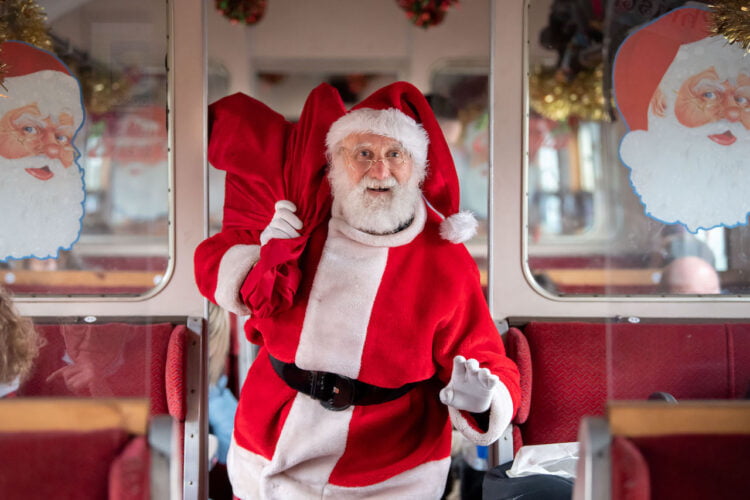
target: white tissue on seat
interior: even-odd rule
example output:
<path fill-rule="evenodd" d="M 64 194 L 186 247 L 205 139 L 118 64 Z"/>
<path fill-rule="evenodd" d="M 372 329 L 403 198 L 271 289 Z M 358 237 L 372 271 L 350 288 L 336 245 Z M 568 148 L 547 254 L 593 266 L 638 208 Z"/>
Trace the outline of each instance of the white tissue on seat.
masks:
<path fill-rule="evenodd" d="M 576 467 L 579 455 L 579 442 L 574 442 L 524 446 L 520 448 L 516 455 L 512 466 L 506 473 L 508 477 L 521 477 L 536 474 L 544 474 L 555 475 L 575 480 L 576 472 Z"/>

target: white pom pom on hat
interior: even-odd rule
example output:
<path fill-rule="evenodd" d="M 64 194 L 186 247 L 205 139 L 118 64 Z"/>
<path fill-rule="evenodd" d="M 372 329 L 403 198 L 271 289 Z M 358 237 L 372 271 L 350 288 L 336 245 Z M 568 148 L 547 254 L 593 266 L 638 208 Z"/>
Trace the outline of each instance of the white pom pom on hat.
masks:
<path fill-rule="evenodd" d="M 423 195 L 429 207 L 443 218 L 440 227 L 441 237 L 453 243 L 464 243 L 476 233 L 477 221 L 469 211 L 459 212 L 459 183 L 452 156 L 441 129 L 427 100 L 417 88 L 406 82 L 396 82 L 377 91 L 355 106 L 331 126 L 326 139 L 326 145 L 330 155 L 344 138 L 352 133 L 374 133 L 398 140 L 410 154 L 417 165 L 428 168 L 422 187 Z"/>

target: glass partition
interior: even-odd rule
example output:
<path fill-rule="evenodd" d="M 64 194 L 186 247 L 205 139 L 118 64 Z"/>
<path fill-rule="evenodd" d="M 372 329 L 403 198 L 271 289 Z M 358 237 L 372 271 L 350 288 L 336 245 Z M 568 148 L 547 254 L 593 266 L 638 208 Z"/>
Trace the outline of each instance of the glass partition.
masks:
<path fill-rule="evenodd" d="M 738 116 L 745 112 L 746 84 L 750 71 L 737 46 L 731 46 L 721 37 L 710 47 L 710 21 L 704 6 L 691 2 L 565 2 L 557 0 L 532 0 L 528 2 L 527 32 L 526 229 L 526 270 L 541 290 L 554 296 L 745 296 L 750 289 L 750 271 L 748 214 L 750 206 L 744 197 L 747 127 Z M 711 108 L 713 115 L 700 123 L 685 116 Z M 728 99 L 729 104 L 713 105 L 718 99 Z"/>
<path fill-rule="evenodd" d="M 63 159 L 62 175 L 56 175 L 54 160 L 48 153 L 20 159 L 10 150 L 0 151 L 0 161 L 11 168 L 16 161 L 29 162 L 26 175 L 0 180 L 3 212 L 18 224 L 4 223 L 0 233 L 0 282 L 18 296 L 140 296 L 148 293 L 164 281 L 170 262 L 170 154 L 167 103 L 167 4 L 140 0 L 124 3 L 111 0 L 94 0 L 86 2 L 39 2 L 46 11 L 46 21 L 39 35 L 31 38 L 14 17 L 14 6 L 3 8 L 3 20 L 12 27 L 8 36 L 45 48 L 49 55 L 34 56 L 45 63 L 20 76 L 21 65 L 8 50 L 0 52 L 0 58 L 10 71 L 6 76 L 7 95 L 3 107 L 4 119 L 12 121 L 11 113 L 27 103 L 36 103 L 43 119 L 56 120 L 55 108 L 69 109 L 74 117 L 67 135 L 57 137 L 70 143 L 70 160 Z M 58 77 L 62 83 L 50 84 L 46 80 L 50 74 L 71 76 Z M 37 131 L 31 124 L 15 122 L 25 130 Z M 63 90 L 70 83 L 70 92 Z"/>

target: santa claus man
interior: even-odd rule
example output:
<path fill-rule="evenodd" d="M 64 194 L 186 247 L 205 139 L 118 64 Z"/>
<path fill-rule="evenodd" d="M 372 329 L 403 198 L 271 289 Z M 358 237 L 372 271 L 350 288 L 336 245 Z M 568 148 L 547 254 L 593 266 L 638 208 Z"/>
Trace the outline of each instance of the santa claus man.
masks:
<path fill-rule="evenodd" d="M 70 249 L 80 234 L 84 197 L 83 172 L 77 163 L 78 154 L 73 144 L 76 133 L 81 126 L 84 118 L 79 84 L 62 62 L 53 55 L 22 42 L 4 42 L 0 48 L 0 59 L 6 66 L 4 95 L 0 98 L 0 208 L 3 215 L 0 219 L 0 261 L 32 257 L 41 258 L 56 258 L 60 250 Z"/>
<path fill-rule="evenodd" d="M 298 262 L 303 277 L 288 309 L 260 318 L 252 318 L 253 338 L 263 345 L 249 372 L 240 397 L 228 467 L 235 495 L 241 498 L 441 498 L 449 469 L 452 425 L 475 443 L 487 445 L 496 440 L 511 420 L 520 398 L 517 367 L 507 358 L 484 299 L 474 261 L 460 241 L 469 237 L 471 222 L 458 210 L 458 182 L 449 150 L 426 100 L 414 86 L 401 82 L 382 89 L 336 120 L 324 133 L 333 203 L 322 224 L 309 229 L 299 215 L 308 200 L 279 200 L 269 224 L 256 238 L 251 230 L 244 235 L 225 220 L 225 230 L 202 244 L 196 252 L 197 283 L 206 296 L 238 314 L 248 312 L 245 281 L 267 257 L 266 247 L 310 235 Z M 221 166 L 222 158 L 212 158 L 212 164 Z"/>
<path fill-rule="evenodd" d="M 620 148 L 621 159 L 631 170 L 631 182 L 648 215 L 663 222 L 683 224 L 690 232 L 721 226 L 730 227 L 746 223 L 750 205 L 747 193 L 750 188 L 750 177 L 747 173 L 750 166 L 750 61 L 742 47 L 731 45 L 721 36 L 711 36 L 708 10 L 680 7 L 628 36 L 615 58 L 614 81 L 617 104 L 630 130 L 623 138 Z"/>

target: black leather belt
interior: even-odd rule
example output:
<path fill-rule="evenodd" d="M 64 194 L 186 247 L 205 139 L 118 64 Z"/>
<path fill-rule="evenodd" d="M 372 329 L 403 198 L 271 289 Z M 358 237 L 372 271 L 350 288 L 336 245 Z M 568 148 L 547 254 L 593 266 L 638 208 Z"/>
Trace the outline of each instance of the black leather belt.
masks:
<path fill-rule="evenodd" d="M 304 370 L 292 363 L 286 363 L 275 358 L 269 354 L 270 361 L 275 371 L 288 386 L 315 399 L 320 401 L 322 406 L 328 410 L 337 411 L 346 409 L 352 405 L 371 405 L 383 403 L 397 399 L 413 388 L 418 383 L 410 383 L 398 388 L 383 388 L 329 372 Z"/>

